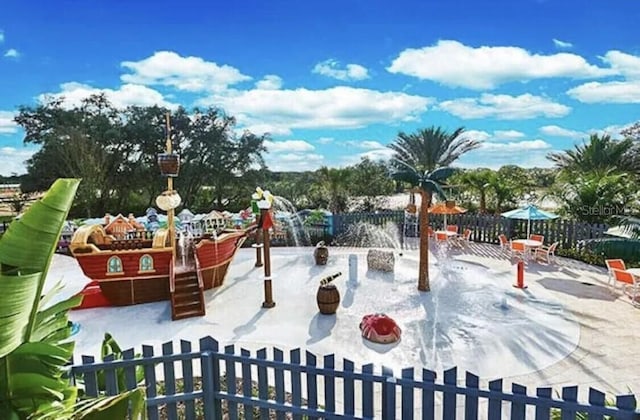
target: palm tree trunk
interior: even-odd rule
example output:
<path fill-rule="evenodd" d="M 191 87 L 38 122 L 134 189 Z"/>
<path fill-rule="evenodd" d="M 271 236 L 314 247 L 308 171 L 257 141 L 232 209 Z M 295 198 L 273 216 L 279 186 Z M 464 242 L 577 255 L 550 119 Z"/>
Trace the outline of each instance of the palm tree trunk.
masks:
<path fill-rule="evenodd" d="M 420 191 L 421 196 L 420 213 L 420 244 L 419 269 L 418 290 L 423 291 L 430 291 L 428 267 L 429 242 L 428 229 L 429 222 L 428 217 L 428 208 L 431 203 L 431 194 L 423 190 Z"/>
<path fill-rule="evenodd" d="M 483 190 L 481 190 L 480 193 L 479 212 L 482 213 L 486 213 L 486 192 Z"/>

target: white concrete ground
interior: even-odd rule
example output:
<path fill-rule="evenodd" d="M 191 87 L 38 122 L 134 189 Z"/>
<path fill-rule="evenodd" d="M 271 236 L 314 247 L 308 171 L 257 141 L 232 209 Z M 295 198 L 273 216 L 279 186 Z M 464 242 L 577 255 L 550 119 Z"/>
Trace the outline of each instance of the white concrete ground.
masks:
<path fill-rule="evenodd" d="M 224 287 L 206 293 L 207 316 L 171 322 L 168 301 L 127 307 L 90 309 L 72 312 L 72 320 L 81 324 L 80 332 L 75 336 L 78 354 L 98 354 L 104 332 L 110 332 L 122 346 L 139 348 L 141 344 L 158 345 L 166 341 L 184 339 L 195 341 L 209 334 L 224 344 L 235 344 L 251 350 L 275 345 L 285 350 L 301 347 L 319 355 L 333 353 L 338 357 L 347 357 L 359 365 L 371 362 L 398 369 L 411 366 L 439 371 L 454 366 L 476 373 L 485 380 L 503 377 L 526 385 L 539 386 L 570 384 L 586 384 L 610 392 L 640 391 L 640 383 L 637 333 L 640 329 L 640 310 L 632 306 L 627 298 L 617 298 L 606 289 L 606 274 L 602 269 L 563 259 L 551 266 L 532 262 L 527 265 L 526 281 L 530 288 L 523 291 L 512 287 L 515 277 L 515 267 L 495 246 L 474 244 L 464 250 L 453 250 L 447 257 L 431 254 L 431 293 L 417 292 L 417 250 L 406 250 L 397 258 L 395 274 L 387 274 L 367 271 L 365 249 L 330 248 L 329 265 L 314 266 L 311 248 L 272 248 L 275 308 L 263 310 L 262 268 L 254 268 L 255 251 L 251 249 L 242 249 L 233 263 Z M 386 346 L 369 343 L 361 338 L 358 325 L 363 315 L 382 311 L 394 318 L 403 330 L 402 342 Z M 335 317 L 318 314 L 315 296 L 319 279 L 338 270 L 344 274 L 336 282 L 342 296 L 342 302 Z M 56 256 L 49 277 L 52 282 L 61 278 L 67 285 L 64 295 L 75 293 L 88 282 L 71 257 Z M 348 254 L 359 254 L 358 283 L 348 280 Z"/>

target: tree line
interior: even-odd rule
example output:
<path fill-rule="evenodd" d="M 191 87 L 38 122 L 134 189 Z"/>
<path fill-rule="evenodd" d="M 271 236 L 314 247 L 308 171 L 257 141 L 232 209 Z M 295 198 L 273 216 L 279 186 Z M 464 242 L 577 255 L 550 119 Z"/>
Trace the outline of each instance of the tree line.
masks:
<path fill-rule="evenodd" d="M 181 107 L 172 111 L 156 106 L 132 106 L 119 110 L 103 95 L 92 95 L 73 107 L 63 106 L 63 98 L 51 98 L 35 106 L 20 106 L 15 120 L 25 131 L 24 143 L 41 147 L 27 162 L 27 172 L 24 176 L 1 178 L 0 182 L 20 182 L 23 192 L 44 191 L 58 178 L 69 177 L 82 179 L 71 214 L 75 217 L 99 216 L 107 212 L 143 212 L 167 186 L 159 175 L 156 156 L 165 150 L 164 116 L 170 111 L 173 149 L 181 156 L 180 176 L 174 180 L 185 207 L 195 212 L 205 212 L 211 209 L 237 211 L 246 208 L 248 199 L 257 185 L 265 186 L 275 194 L 287 198 L 297 208 L 326 208 L 333 212 L 352 210 L 372 211 L 385 207 L 381 197 L 406 190 L 411 185 L 391 175 L 403 170 L 397 163 L 406 162 L 423 171 L 449 166 L 464 154 L 479 147 L 481 143 L 466 137 L 462 127 L 449 132 L 438 127 L 420 129 L 413 133 L 400 132 L 389 146 L 394 157 L 388 162 L 363 159 L 352 165 L 340 168 L 323 167 L 315 171 L 295 172 L 273 172 L 265 164 L 266 142 L 271 140 L 269 134 L 257 135 L 249 131 L 237 131 L 235 118 L 216 108 L 186 110 Z M 607 135 L 594 135 L 572 149 L 547 156 L 555 167 L 526 169 L 509 164 L 497 170 L 485 168 L 458 170 L 441 182 L 450 196 L 473 211 L 497 213 L 513 207 L 524 198 L 535 199 L 549 197 L 560 205 L 558 211 L 568 217 L 584 221 L 602 221 L 610 216 L 605 209 L 617 208 L 633 214 L 637 211 L 638 150 L 640 126 L 636 124 L 625 132 L 626 139 L 618 142 Z"/>

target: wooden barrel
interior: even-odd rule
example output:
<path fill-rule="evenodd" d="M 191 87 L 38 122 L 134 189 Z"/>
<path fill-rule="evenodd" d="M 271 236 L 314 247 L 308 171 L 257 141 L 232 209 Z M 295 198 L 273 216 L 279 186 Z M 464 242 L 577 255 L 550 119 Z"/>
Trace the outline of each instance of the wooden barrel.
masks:
<path fill-rule="evenodd" d="M 314 249 L 314 254 L 316 265 L 326 265 L 328 260 L 329 252 L 327 247 L 325 246 L 319 246 Z"/>
<path fill-rule="evenodd" d="M 162 153 L 158 155 L 158 162 L 160 169 L 162 175 L 170 177 L 177 177 L 179 172 L 180 164 L 180 159 L 178 154 L 172 153 Z"/>
<path fill-rule="evenodd" d="M 329 285 L 319 286 L 317 293 L 317 302 L 320 313 L 325 314 L 335 314 L 340 302 L 340 295 L 338 290 L 336 286 L 332 284 L 327 284 Z"/>

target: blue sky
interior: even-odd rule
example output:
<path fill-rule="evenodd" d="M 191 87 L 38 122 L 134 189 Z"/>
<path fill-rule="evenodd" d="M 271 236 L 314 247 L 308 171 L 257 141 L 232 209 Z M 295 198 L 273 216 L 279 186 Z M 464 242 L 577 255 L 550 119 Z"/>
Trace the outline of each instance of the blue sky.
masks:
<path fill-rule="evenodd" d="M 63 95 L 70 106 L 91 93 L 104 91 L 116 105 L 219 106 L 238 119 L 238 128 L 271 133 L 267 163 L 273 170 L 301 170 L 353 164 L 363 156 L 387 158 L 389 145 L 399 131 L 411 132 L 435 124 L 451 130 L 464 125 L 468 136 L 484 141 L 482 148 L 465 156 L 458 165 L 468 167 L 497 167 L 501 165 L 548 166 L 547 153 L 571 147 L 594 131 L 616 135 L 622 127 L 640 119 L 640 39 L 635 28 L 640 18 L 640 2 L 629 0 L 586 1 L 582 0 L 460 0 L 386 1 L 364 0 L 200 2 L 135 1 L 3 0 L 0 11 L 0 174 L 24 173 L 23 161 L 36 150 L 23 145 L 21 130 L 11 121 L 18 105 L 34 105 L 45 95 Z"/>

